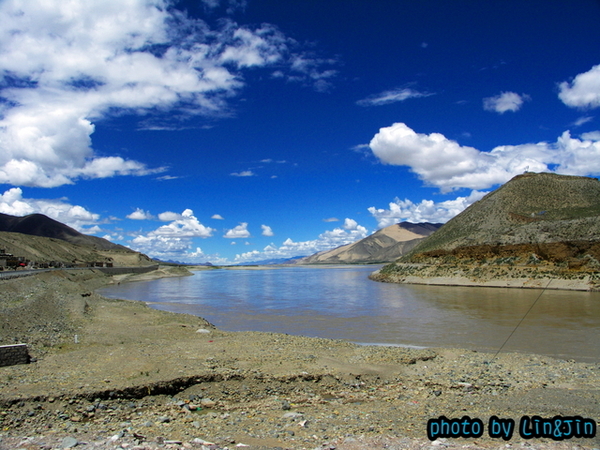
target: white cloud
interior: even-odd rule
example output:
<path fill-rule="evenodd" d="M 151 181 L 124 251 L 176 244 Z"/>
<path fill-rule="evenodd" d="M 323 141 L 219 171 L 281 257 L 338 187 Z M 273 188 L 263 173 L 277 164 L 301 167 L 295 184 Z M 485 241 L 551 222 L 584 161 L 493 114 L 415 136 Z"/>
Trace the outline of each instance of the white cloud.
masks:
<path fill-rule="evenodd" d="M 423 134 L 417 133 L 403 123 L 397 123 L 391 126 L 383 128 L 374 136 L 369 145 L 374 154 L 385 164 L 407 166 L 427 184 L 439 187 L 445 193 L 459 188 L 484 189 L 504 183 L 513 177 L 526 171 L 537 172 L 551 171 L 549 166 L 553 166 L 557 173 L 577 175 L 589 175 L 600 174 L 600 141 L 596 139 L 574 140 L 567 130 L 553 144 L 545 143 L 499 146 L 488 152 L 483 152 L 472 147 L 463 146 L 439 133 Z"/>
<path fill-rule="evenodd" d="M 324 222 L 335 222 L 339 221 L 339 219 L 334 217 L 329 218 L 323 219 Z"/>
<path fill-rule="evenodd" d="M 396 198 L 393 202 L 389 203 L 389 209 L 378 209 L 374 207 L 369 207 L 368 210 L 378 223 L 378 227 L 382 228 L 406 221 L 406 222 L 419 223 L 425 222 L 434 223 L 445 223 L 475 202 L 481 199 L 487 192 L 473 190 L 469 196 L 465 197 L 458 197 L 453 200 L 449 200 L 437 203 L 431 200 L 423 200 L 419 203 L 415 203 L 408 199 L 402 200 Z"/>
<path fill-rule="evenodd" d="M 600 65 L 596 65 L 587 72 L 583 73 L 577 75 L 572 82 L 563 82 L 559 84 L 560 91 L 559 96 L 560 100 L 566 105 L 570 107 L 581 108 L 595 108 L 600 107 Z"/>
<path fill-rule="evenodd" d="M 174 221 L 181 219 L 183 218 L 182 214 L 177 213 L 169 211 L 165 211 L 167 212 L 160 213 L 157 218 L 161 221 L 167 222 Z"/>
<path fill-rule="evenodd" d="M 191 240 L 184 238 L 179 238 L 151 235 L 145 236 L 141 235 L 134 238 L 131 242 L 130 246 L 135 250 L 143 253 L 153 258 L 164 260 L 173 260 L 186 263 L 199 263 L 210 262 L 214 264 L 226 264 L 227 260 L 217 255 L 204 254 L 200 247 L 194 248 Z"/>
<path fill-rule="evenodd" d="M 80 230 L 81 233 L 90 235 L 94 234 L 98 234 L 104 231 L 97 225 L 95 225 L 93 226 L 88 228 L 84 228 Z"/>
<path fill-rule="evenodd" d="M 229 238 L 236 238 L 241 239 L 250 237 L 250 233 L 247 229 L 248 223 L 244 222 L 237 226 L 232 229 L 228 230 L 224 236 L 222 237 Z"/>
<path fill-rule="evenodd" d="M 0 119 L 0 183 L 31 186 L 50 187 L 72 183 L 81 178 L 101 178 L 122 175 L 144 175 L 161 172 L 164 168 L 148 168 L 143 163 L 116 156 L 98 156 L 93 149 L 91 137 L 97 121 L 116 113 L 144 114 L 149 111 L 175 109 L 182 113 L 171 116 L 222 115 L 227 111 L 227 100 L 244 86 L 242 69 L 277 64 L 280 69 L 297 73 L 296 61 L 299 56 L 290 49 L 299 45 L 271 25 L 265 24 L 255 27 L 241 26 L 227 19 L 220 21 L 220 29 L 210 29 L 207 24 L 175 9 L 170 0 L 129 0 L 121 2 L 94 0 L 67 2 L 60 0 L 5 0 L 0 3 L 0 81 L 3 113 Z M 305 58 L 314 70 L 327 62 Z M 240 0 L 230 0 L 229 7 L 245 4 Z M 220 2 L 206 0 L 215 5 Z"/>
<path fill-rule="evenodd" d="M 503 92 L 496 96 L 483 99 L 483 106 L 485 110 L 502 114 L 508 111 L 515 112 L 521 109 L 521 108 L 525 100 L 530 100 L 529 96 L 525 94 L 521 95 L 513 92 Z"/>
<path fill-rule="evenodd" d="M 591 131 L 593 132 L 589 132 L 581 134 L 581 138 L 585 140 L 594 141 L 600 141 L 600 131 Z"/>
<path fill-rule="evenodd" d="M 212 233 L 217 230 L 202 225 L 194 215 L 192 209 L 186 209 L 177 219 L 166 225 L 164 225 L 149 233 L 150 236 L 158 236 L 180 238 L 188 238 L 197 237 L 206 238 L 212 236 Z M 164 213 L 158 216 L 165 217 Z"/>
<path fill-rule="evenodd" d="M 317 92 L 327 92 L 332 86 L 330 79 L 336 77 L 338 72 L 332 69 L 322 69 L 321 67 L 327 65 L 334 65 L 338 62 L 333 59 L 324 59 L 318 58 L 309 53 L 301 53 L 293 55 L 290 59 L 291 65 L 291 74 L 286 77 L 287 81 L 296 82 L 312 86 Z M 286 76 L 282 72 L 278 70 L 271 75 L 275 78 L 280 78 Z"/>
<path fill-rule="evenodd" d="M 377 106 L 400 102 L 413 98 L 420 98 L 435 95 L 427 92 L 421 92 L 408 88 L 397 88 L 399 89 L 389 90 L 366 98 L 355 102 L 360 106 Z"/>
<path fill-rule="evenodd" d="M 213 214 L 215 215 L 211 216 L 211 219 L 221 220 L 225 220 L 224 219 L 221 215 L 217 214 Z"/>
<path fill-rule="evenodd" d="M 261 235 L 269 237 L 274 236 L 274 232 L 272 230 L 270 226 L 265 225 L 261 225 L 262 231 Z"/>
<path fill-rule="evenodd" d="M 251 170 L 248 170 L 237 173 L 234 173 L 236 172 L 230 174 L 231 176 L 242 177 L 246 177 L 255 176 L 255 175 Z"/>
<path fill-rule="evenodd" d="M 140 208 L 136 208 L 136 210 L 130 214 L 125 217 L 132 220 L 150 220 L 154 218 L 148 211 L 145 211 Z"/>
<path fill-rule="evenodd" d="M 236 255 L 235 260 L 236 263 L 244 263 L 266 259 L 272 259 L 287 258 L 310 255 L 318 252 L 335 248 L 344 245 L 355 242 L 365 237 L 369 234 L 367 229 L 352 219 L 345 219 L 343 228 L 337 228 L 323 232 L 317 239 L 308 241 L 295 242 L 289 238 L 284 241 L 282 245 L 278 247 L 273 244 L 268 245 L 261 251 L 255 250 L 241 254 Z"/>
<path fill-rule="evenodd" d="M 186 209 L 180 214 L 169 212 L 160 214 L 161 221 L 172 217 L 171 222 L 145 234 L 141 234 L 132 239 L 130 243 L 131 248 L 155 258 L 164 259 L 172 259 L 184 262 L 200 262 L 212 260 L 222 262 L 222 258 L 217 255 L 204 255 L 199 248 L 193 250 L 193 238 L 209 238 L 216 230 L 202 225 L 194 215 L 192 209 Z"/>
<path fill-rule="evenodd" d="M 0 213 L 18 216 L 23 216 L 36 213 L 43 214 L 69 226 L 81 232 L 84 230 L 84 226 L 96 225 L 100 219 L 100 215 L 91 212 L 82 206 L 69 204 L 65 199 L 31 199 L 23 198 L 23 191 L 19 188 L 11 188 L 0 195 Z"/>
<path fill-rule="evenodd" d="M 571 124 L 575 127 L 578 127 L 590 122 L 594 120 L 594 117 L 590 116 L 582 116 L 574 122 Z"/>

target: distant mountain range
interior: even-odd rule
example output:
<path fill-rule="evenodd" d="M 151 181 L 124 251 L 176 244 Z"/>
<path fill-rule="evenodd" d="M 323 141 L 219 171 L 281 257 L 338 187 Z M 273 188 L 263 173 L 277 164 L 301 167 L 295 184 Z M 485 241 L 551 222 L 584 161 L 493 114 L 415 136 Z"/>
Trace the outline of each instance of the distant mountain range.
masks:
<path fill-rule="evenodd" d="M 426 237 L 435 232 L 442 224 L 402 222 L 382 229 L 369 236 L 354 243 L 348 244 L 331 250 L 325 251 L 297 260 L 295 264 L 357 264 L 390 262 L 395 260 L 412 249 Z"/>

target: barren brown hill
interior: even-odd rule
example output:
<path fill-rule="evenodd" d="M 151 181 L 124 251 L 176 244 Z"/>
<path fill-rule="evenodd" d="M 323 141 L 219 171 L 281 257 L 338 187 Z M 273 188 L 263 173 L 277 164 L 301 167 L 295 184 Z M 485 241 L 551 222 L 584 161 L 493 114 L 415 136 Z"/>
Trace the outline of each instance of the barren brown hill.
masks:
<path fill-rule="evenodd" d="M 109 250 L 100 250 L 86 246 L 72 244 L 63 240 L 10 232 L 0 232 L 0 248 L 11 254 L 39 263 L 47 263 L 55 261 L 64 263 L 66 265 L 73 265 L 90 262 L 112 262 L 114 266 L 139 266 L 156 264 L 150 258 L 145 255 L 120 246 L 123 250 L 119 249 Z"/>
<path fill-rule="evenodd" d="M 527 173 L 518 176 L 472 205 L 414 248 L 411 252 L 398 260 L 398 264 L 390 264 L 371 277 L 380 281 L 407 282 L 423 282 L 429 284 L 453 284 L 460 278 L 460 284 L 504 285 L 503 281 L 520 279 L 511 285 L 538 287 L 549 285 L 550 280 L 581 280 L 568 288 L 585 289 L 598 289 L 600 285 L 600 181 L 595 178 L 559 175 L 548 173 Z"/>
<path fill-rule="evenodd" d="M 120 245 L 112 243 L 107 240 L 97 237 L 85 235 L 62 223 L 41 214 L 34 214 L 22 217 L 0 214 L 0 248 L 8 253 L 39 263 L 59 262 L 69 265 L 91 262 L 111 262 L 116 266 L 134 266 L 155 264 L 152 260 L 147 256 Z"/>
<path fill-rule="evenodd" d="M 410 250 L 425 238 L 437 230 L 442 224 L 421 223 L 417 224 L 407 222 L 403 222 L 382 229 L 367 237 L 356 242 L 339 247 L 335 249 L 321 252 L 301 259 L 297 264 L 332 264 L 365 263 L 390 262 L 395 260 Z"/>
<path fill-rule="evenodd" d="M 417 246 L 411 254 L 420 253 L 433 250 L 451 250 L 458 247 L 481 245 L 498 245 L 544 243 L 571 241 L 590 241 L 600 239 L 600 181 L 594 178 L 558 175 L 549 173 L 527 173 L 515 177 L 504 185 L 484 197 L 448 222 L 434 234 Z"/>
<path fill-rule="evenodd" d="M 59 239 L 77 245 L 94 248 L 100 250 L 130 250 L 123 246 L 111 242 L 105 239 L 93 236 L 85 235 L 70 227 L 62 223 L 41 214 L 32 214 L 21 217 L 4 214 L 0 214 L 0 231 L 9 232 L 13 232 L 36 236 Z"/>

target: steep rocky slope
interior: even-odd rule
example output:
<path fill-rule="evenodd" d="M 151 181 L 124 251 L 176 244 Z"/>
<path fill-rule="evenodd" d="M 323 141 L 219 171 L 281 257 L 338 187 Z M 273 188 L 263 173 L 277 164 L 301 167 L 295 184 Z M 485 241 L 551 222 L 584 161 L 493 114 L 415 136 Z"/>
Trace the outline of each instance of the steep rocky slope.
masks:
<path fill-rule="evenodd" d="M 297 264 L 329 264 L 390 262 L 395 260 L 412 249 L 420 242 L 439 228 L 441 224 L 422 223 L 418 224 L 404 222 L 384 228 L 369 236 L 356 242 L 339 247 L 335 249 L 317 253 L 311 256 L 306 257 L 297 262 Z"/>

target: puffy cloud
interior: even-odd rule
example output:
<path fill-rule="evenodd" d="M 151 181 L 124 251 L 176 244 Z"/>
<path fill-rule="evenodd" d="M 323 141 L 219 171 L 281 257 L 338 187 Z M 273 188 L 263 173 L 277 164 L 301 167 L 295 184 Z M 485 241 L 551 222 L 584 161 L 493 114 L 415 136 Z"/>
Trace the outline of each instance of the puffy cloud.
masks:
<path fill-rule="evenodd" d="M 518 111 L 526 100 L 530 100 L 529 96 L 525 94 L 521 95 L 513 92 L 503 92 L 496 96 L 483 99 L 483 106 L 485 110 L 502 114 L 508 111 L 514 112 Z"/>
<path fill-rule="evenodd" d="M 484 189 L 504 183 L 513 177 L 526 171 L 538 172 L 549 171 L 551 165 L 557 173 L 579 175 L 592 175 L 600 173 L 600 141 L 596 139 L 573 139 L 567 130 L 553 144 L 545 143 L 499 146 L 488 152 L 483 152 L 471 147 L 463 146 L 439 133 L 423 134 L 417 133 L 403 123 L 396 123 L 389 127 L 383 128 L 374 136 L 369 145 L 372 151 L 382 162 L 387 164 L 407 166 L 427 184 L 439 187 L 445 193 L 459 188 Z M 586 137 L 592 138 L 593 134 Z"/>
<path fill-rule="evenodd" d="M 377 106 L 389 104 L 397 102 L 402 102 L 408 99 L 427 97 L 435 94 L 425 92 L 421 92 L 408 88 L 397 88 L 399 89 L 389 90 L 366 98 L 355 102 L 360 106 Z"/>
<path fill-rule="evenodd" d="M 23 191 L 19 188 L 11 188 L 0 195 L 0 213 L 18 216 L 23 216 L 36 213 L 43 214 L 82 232 L 90 233 L 90 230 L 85 230 L 84 226 L 96 225 L 100 219 L 100 215 L 91 212 L 82 206 L 68 204 L 65 198 L 52 200 L 48 199 L 31 199 L 23 198 Z"/>
<path fill-rule="evenodd" d="M 122 175 L 144 175 L 161 172 L 164 168 L 150 169 L 140 162 L 113 156 L 99 156 L 94 152 L 91 139 L 96 122 L 112 114 L 127 113 L 139 114 L 176 108 L 185 117 L 195 114 L 218 116 L 226 112 L 228 98 L 237 93 L 244 83 L 241 71 L 245 68 L 268 66 L 276 63 L 284 70 L 296 72 L 298 54 L 291 50 L 299 45 L 271 25 L 265 24 L 255 27 L 241 26 L 227 19 L 220 21 L 220 28 L 212 29 L 204 22 L 174 8 L 171 0 L 128 0 L 124 2 L 97 0 L 70 2 L 59 0 L 7 0 L 0 3 L 0 94 L 3 99 L 0 121 L 0 183 L 31 186 L 50 187 L 72 183 L 81 178 L 101 178 Z M 308 58 L 306 63 L 318 67 L 326 62 Z M 230 0 L 229 7 L 244 4 L 243 0 Z M 221 2 L 206 0 L 215 6 Z"/>
<path fill-rule="evenodd" d="M 188 238 L 197 237 L 206 238 L 212 236 L 212 233 L 217 230 L 202 225 L 194 215 L 192 209 L 185 209 L 180 217 L 168 224 L 164 225 L 149 233 L 150 236 L 158 236 L 178 238 Z M 162 215 L 163 219 L 166 216 Z"/>
<path fill-rule="evenodd" d="M 374 207 L 369 207 L 368 210 L 377 221 L 379 228 L 390 226 L 405 221 L 415 223 L 429 222 L 432 223 L 444 223 L 452 218 L 483 197 L 488 192 L 482 192 L 473 190 L 469 196 L 465 197 L 457 197 L 456 199 L 439 202 L 424 199 L 419 203 L 415 203 L 408 199 L 402 200 L 396 198 L 393 202 L 389 203 L 389 209 L 378 209 Z"/>
<path fill-rule="evenodd" d="M 262 231 L 261 235 L 269 237 L 274 236 L 274 232 L 272 230 L 270 226 L 265 225 L 261 225 Z"/>
<path fill-rule="evenodd" d="M 240 239 L 247 238 L 251 236 L 249 231 L 247 229 L 248 223 L 244 222 L 237 226 L 232 229 L 228 230 L 224 236 L 222 237 L 229 238 L 236 238 Z"/>
<path fill-rule="evenodd" d="M 161 221 L 167 222 L 174 221 L 182 219 L 182 214 L 177 213 L 169 211 L 165 211 L 167 212 L 160 213 L 157 218 Z"/>
<path fill-rule="evenodd" d="M 217 214 L 213 214 L 215 215 L 211 216 L 211 219 L 221 220 L 225 220 L 224 219 L 221 215 Z"/>
<path fill-rule="evenodd" d="M 147 211 L 145 211 L 139 208 L 136 208 L 136 210 L 130 214 L 125 217 L 132 220 L 149 220 L 153 219 L 153 216 Z"/>
<path fill-rule="evenodd" d="M 319 235 L 317 239 L 307 241 L 295 242 L 289 238 L 284 241 L 281 246 L 278 247 L 273 244 L 268 245 L 261 251 L 256 250 L 236 255 L 235 260 L 236 263 L 244 263 L 266 259 L 272 259 L 287 258 L 310 255 L 318 252 L 335 248 L 344 245 L 355 242 L 365 237 L 369 234 L 367 229 L 352 219 L 345 219 L 343 228 L 338 227 L 332 230 L 328 230 Z"/>
<path fill-rule="evenodd" d="M 559 97 L 562 102 L 569 107 L 582 108 L 595 108 L 600 107 L 600 65 L 596 65 L 586 72 L 577 75 L 572 82 L 563 82 L 559 84 Z"/>
<path fill-rule="evenodd" d="M 226 264 L 229 262 L 217 254 L 205 254 L 200 247 L 194 247 L 193 243 L 190 239 L 151 235 L 141 235 L 134 238 L 131 242 L 131 248 L 141 252 L 153 258 L 164 260 L 172 260 L 185 263 L 199 263 L 210 262 L 214 264 Z"/>
<path fill-rule="evenodd" d="M 581 138 L 585 140 L 594 141 L 600 141 L 600 131 L 591 131 L 593 132 L 589 132 L 581 134 Z"/>
<path fill-rule="evenodd" d="M 130 242 L 130 248 L 145 253 L 152 257 L 162 259 L 171 259 L 183 262 L 202 262 L 212 260 L 221 262 L 225 261 L 217 255 L 205 255 L 199 248 L 193 249 L 193 238 L 209 238 L 215 230 L 200 223 L 191 209 L 186 209 L 180 214 L 169 212 L 160 214 L 161 220 L 172 219 L 171 223 L 162 226 L 148 233 L 136 236 Z"/>

